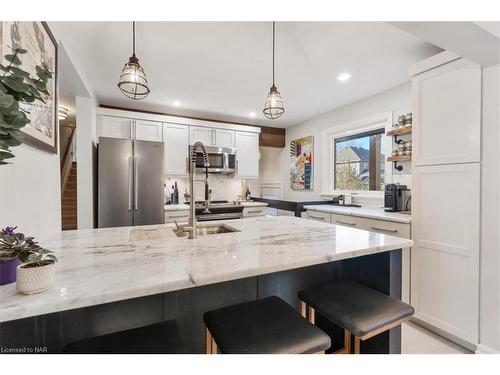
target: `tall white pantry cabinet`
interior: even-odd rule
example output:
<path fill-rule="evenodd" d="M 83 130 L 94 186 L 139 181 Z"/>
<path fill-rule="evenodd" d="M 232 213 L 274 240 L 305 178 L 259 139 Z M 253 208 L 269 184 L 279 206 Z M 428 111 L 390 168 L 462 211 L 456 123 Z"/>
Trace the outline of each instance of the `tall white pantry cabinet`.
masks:
<path fill-rule="evenodd" d="M 412 70 L 413 129 L 412 234 L 414 242 L 411 255 L 411 302 L 415 309 L 415 318 L 436 331 L 460 343 L 475 346 L 478 342 L 480 219 L 481 78 L 482 71 L 481 67 L 449 52 L 444 52 L 414 66 Z"/>

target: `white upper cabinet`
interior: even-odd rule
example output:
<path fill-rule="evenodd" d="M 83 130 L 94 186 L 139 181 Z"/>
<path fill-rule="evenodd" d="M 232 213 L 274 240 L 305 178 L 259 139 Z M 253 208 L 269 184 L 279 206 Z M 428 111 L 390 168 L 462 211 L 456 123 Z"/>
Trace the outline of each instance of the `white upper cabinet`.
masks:
<path fill-rule="evenodd" d="M 186 125 L 165 123 L 163 126 L 163 135 L 165 162 L 165 175 L 184 176 L 188 174 L 187 165 L 189 142 L 189 127 Z"/>
<path fill-rule="evenodd" d="M 257 178 L 259 174 L 259 133 L 253 133 L 236 131 L 235 134 L 236 160 L 237 163 L 236 168 L 236 176 L 243 178 Z"/>
<path fill-rule="evenodd" d="M 481 91 L 481 67 L 464 59 L 459 59 L 452 62 L 424 72 L 413 77 L 413 162 L 416 166 L 473 162 L 480 162 Z"/>
<path fill-rule="evenodd" d="M 133 120 L 125 118 L 116 117 L 108 116 L 99 116 L 99 136 L 104 137 L 126 139 L 130 139 L 132 135 L 132 128 Z"/>
<path fill-rule="evenodd" d="M 137 120 L 128 118 L 108 116 L 99 116 L 100 120 L 99 131 L 99 136 L 104 137 L 127 139 L 134 139 L 150 141 L 162 141 L 162 123 L 160 122 L 141 120 Z"/>
<path fill-rule="evenodd" d="M 162 142 L 162 124 L 158 122 L 152 121 L 138 120 L 134 120 L 134 133 L 133 135 L 135 139 L 149 141 L 157 141 Z"/>
<path fill-rule="evenodd" d="M 211 128 L 205 127 L 199 127 L 191 126 L 190 129 L 190 144 L 193 144 L 197 142 L 202 142 L 205 146 L 209 146 L 213 145 L 213 133 Z"/>
<path fill-rule="evenodd" d="M 235 138 L 235 131 L 233 130 L 219 129 L 214 129 L 214 135 L 213 139 L 214 143 L 215 146 L 224 147 L 230 147 L 230 148 L 234 147 L 235 143 L 234 136 Z"/>
<path fill-rule="evenodd" d="M 234 147 L 235 142 L 234 139 L 235 130 L 226 129 L 219 129 L 207 127 L 200 127 L 192 126 L 190 129 L 190 144 L 200 141 L 206 146 L 230 147 Z"/>

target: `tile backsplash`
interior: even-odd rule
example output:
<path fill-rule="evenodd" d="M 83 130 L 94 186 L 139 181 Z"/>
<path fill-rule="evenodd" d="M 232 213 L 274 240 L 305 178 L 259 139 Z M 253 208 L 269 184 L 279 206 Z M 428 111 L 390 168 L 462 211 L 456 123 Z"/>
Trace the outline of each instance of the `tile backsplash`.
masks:
<path fill-rule="evenodd" d="M 209 174 L 208 181 L 209 187 L 212 191 L 212 200 L 224 200 L 233 201 L 238 199 L 238 196 L 244 194 L 246 189 L 245 180 L 235 179 L 234 176 L 218 174 Z M 169 197 L 172 186 L 177 181 L 179 193 L 179 203 L 184 203 L 184 193 L 189 191 L 188 177 L 167 177 L 164 179 L 165 187 L 165 203 Z M 195 176 L 194 189 L 195 199 L 199 201 L 204 199 L 204 174 L 196 174 Z"/>

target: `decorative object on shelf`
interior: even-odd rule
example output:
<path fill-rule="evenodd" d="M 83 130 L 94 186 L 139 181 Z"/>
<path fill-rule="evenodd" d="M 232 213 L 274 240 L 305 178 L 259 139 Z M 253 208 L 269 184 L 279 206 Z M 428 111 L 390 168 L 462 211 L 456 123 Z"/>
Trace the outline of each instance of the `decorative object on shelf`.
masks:
<path fill-rule="evenodd" d="M 412 113 L 407 113 L 406 115 L 402 115 L 398 116 L 398 122 L 393 125 L 391 130 L 387 131 L 386 136 L 390 136 L 393 137 L 394 146 L 392 150 L 391 155 L 386 160 L 394 163 L 394 168 L 398 171 L 403 171 L 403 166 L 397 163 L 404 161 L 411 161 L 412 149 L 412 143 L 410 138 L 409 142 L 399 138 L 400 136 L 405 135 L 412 135 Z"/>
<path fill-rule="evenodd" d="M 293 140 L 290 144 L 291 165 L 290 180 L 290 185 L 293 190 L 313 190 L 313 152 L 314 148 L 313 141 L 313 136 L 308 136 L 299 139 Z"/>
<path fill-rule="evenodd" d="M 66 120 L 68 118 L 68 114 L 69 110 L 67 108 L 60 106 L 58 109 L 58 119 L 61 120 Z"/>
<path fill-rule="evenodd" d="M 412 124 L 412 114 L 411 112 L 405 115 L 405 126 L 411 126 Z"/>
<path fill-rule="evenodd" d="M 5 160 L 15 157 L 9 149 L 24 143 L 53 153 L 57 153 L 57 44 L 45 22 L 37 22 L 1 21 L 0 26 L 0 58 L 0 89 L 0 165 L 8 164 Z"/>
<path fill-rule="evenodd" d="M 272 85 L 266 99 L 265 104 L 263 111 L 266 118 L 274 120 L 280 117 L 285 111 L 282 98 L 280 93 L 277 89 L 275 85 L 275 23 L 273 20 L 272 27 L 273 31 L 272 46 Z"/>
<path fill-rule="evenodd" d="M 132 22 L 133 36 L 133 52 L 129 60 L 124 66 L 122 70 L 118 84 L 119 88 L 124 95 L 135 100 L 140 100 L 145 98 L 149 95 L 150 91 L 145 73 L 136 56 L 136 42 L 135 21 Z"/>
<path fill-rule="evenodd" d="M 34 237 L 28 237 L 21 233 L 16 231 L 17 227 L 6 227 L 0 231 L 0 253 L 1 285 L 16 281 L 16 287 L 19 292 L 30 294 L 37 293 L 48 289 L 52 283 L 54 276 L 54 265 L 57 259 L 53 252 L 39 246 L 38 242 L 34 241 Z"/>

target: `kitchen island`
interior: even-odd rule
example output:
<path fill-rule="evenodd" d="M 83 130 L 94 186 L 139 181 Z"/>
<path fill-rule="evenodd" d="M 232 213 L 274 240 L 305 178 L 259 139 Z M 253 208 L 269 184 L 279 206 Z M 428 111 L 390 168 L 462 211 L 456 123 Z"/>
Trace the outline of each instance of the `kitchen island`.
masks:
<path fill-rule="evenodd" d="M 358 280 L 395 297 L 400 297 L 401 265 L 400 249 L 412 245 L 411 241 L 376 233 L 286 216 L 278 217 L 265 217 L 223 222 L 236 232 L 200 236 L 193 240 L 176 236 L 170 225 L 67 231 L 42 244 L 56 253 L 59 258 L 54 286 L 48 291 L 37 295 L 26 296 L 16 293 L 15 284 L 0 286 L 0 347 L 43 346 L 50 352 L 59 352 L 66 343 L 87 337 L 135 327 L 173 318 L 178 320 L 190 353 L 203 353 L 203 332 L 202 313 L 214 308 L 273 295 L 278 295 L 293 306 L 297 305 L 296 291 L 322 282 L 347 278 Z M 399 329 L 393 329 L 389 334 L 374 338 L 372 345 L 364 345 L 368 352 L 398 352 L 400 345 Z M 329 327 L 321 318 L 317 321 L 335 336 L 337 327 Z"/>

